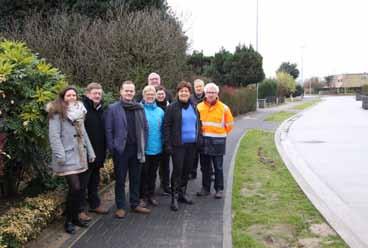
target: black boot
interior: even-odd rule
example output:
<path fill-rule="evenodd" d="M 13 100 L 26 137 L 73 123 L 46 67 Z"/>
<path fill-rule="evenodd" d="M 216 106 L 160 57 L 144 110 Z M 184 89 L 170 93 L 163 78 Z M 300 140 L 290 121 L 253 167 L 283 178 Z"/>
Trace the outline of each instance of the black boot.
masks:
<path fill-rule="evenodd" d="M 178 201 L 178 194 L 176 193 L 172 193 L 171 205 L 170 207 L 172 211 L 177 211 L 179 210 Z"/>
<path fill-rule="evenodd" d="M 193 201 L 186 193 L 186 185 L 185 187 L 181 187 L 181 190 L 180 191 L 178 200 L 179 202 L 191 205 L 195 203 Z"/>
<path fill-rule="evenodd" d="M 75 234 L 76 230 L 75 232 L 75 225 L 70 221 L 66 221 L 64 225 L 64 229 L 67 233 L 71 234 Z"/>
<path fill-rule="evenodd" d="M 85 228 L 88 227 L 88 222 L 80 220 L 79 218 L 76 218 L 72 220 L 72 224 L 76 225 L 77 226 Z"/>

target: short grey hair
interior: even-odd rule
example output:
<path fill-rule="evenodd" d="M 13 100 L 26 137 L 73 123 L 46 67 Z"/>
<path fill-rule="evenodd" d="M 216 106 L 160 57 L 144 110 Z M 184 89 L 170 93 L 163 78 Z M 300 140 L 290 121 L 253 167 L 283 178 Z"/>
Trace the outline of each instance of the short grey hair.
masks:
<path fill-rule="evenodd" d="M 219 94 L 220 89 L 219 91 L 219 87 L 214 83 L 213 82 L 206 84 L 204 87 L 204 92 L 210 91 L 209 90 L 210 88 L 215 90 L 217 94 L 218 92 Z"/>
<path fill-rule="evenodd" d="M 156 90 L 154 86 L 148 85 L 146 86 L 145 86 L 142 93 L 143 95 L 147 92 L 152 91 L 155 93 L 156 93 Z"/>
<path fill-rule="evenodd" d="M 203 85 L 204 85 L 204 81 L 200 79 L 196 79 L 195 81 L 194 79 L 193 86 L 194 86 L 196 82 L 197 84 L 197 82 L 202 84 Z"/>

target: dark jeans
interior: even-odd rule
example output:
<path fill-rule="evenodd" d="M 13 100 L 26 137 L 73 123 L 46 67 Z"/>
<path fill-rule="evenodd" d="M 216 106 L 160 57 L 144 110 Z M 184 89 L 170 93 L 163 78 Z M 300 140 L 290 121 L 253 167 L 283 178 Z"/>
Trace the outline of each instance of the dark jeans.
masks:
<path fill-rule="evenodd" d="M 169 189 L 170 187 L 170 154 L 168 154 L 165 152 L 164 152 L 161 157 L 159 172 L 160 178 L 160 187 L 163 189 Z"/>
<path fill-rule="evenodd" d="M 101 202 L 98 193 L 98 189 L 100 181 L 100 168 L 102 168 L 94 163 L 89 163 L 89 167 L 87 171 L 82 173 L 81 174 L 81 189 L 83 193 L 83 195 L 82 210 L 86 210 L 87 204 L 85 198 L 88 190 L 88 203 L 91 209 L 94 209 L 100 206 Z"/>
<path fill-rule="evenodd" d="M 146 155 L 146 161 L 142 166 L 141 176 L 140 191 L 140 196 L 141 198 L 145 198 L 152 197 L 154 194 L 155 189 L 156 185 L 156 177 L 161 158 L 161 154 L 157 154 L 159 155 Z"/>
<path fill-rule="evenodd" d="M 126 209 L 125 183 L 128 170 L 129 170 L 129 192 L 130 204 L 131 208 L 136 208 L 139 204 L 140 183 L 141 169 L 141 165 L 138 161 L 137 156 L 137 145 L 126 145 L 124 152 L 120 153 L 116 151 L 113 153 L 114 171 L 116 179 L 115 188 L 115 197 L 116 205 L 118 209 Z"/>
<path fill-rule="evenodd" d="M 188 176 L 192 168 L 194 156 L 196 152 L 196 144 L 191 143 L 178 146 L 174 147 L 172 156 L 173 166 L 173 170 L 171 176 L 171 188 L 174 194 L 181 193 L 185 193 L 186 188 L 188 180 Z"/>
<path fill-rule="evenodd" d="M 70 175 L 65 176 L 68 186 L 68 192 L 66 202 L 65 215 L 66 213 L 66 221 L 70 221 L 79 219 L 78 218 L 78 214 L 80 213 L 83 199 L 83 194 L 81 188 L 81 176 L 82 174 L 82 181 L 83 179 L 83 173 L 79 173 L 81 174 L 76 174 Z"/>
<path fill-rule="evenodd" d="M 215 178 L 214 187 L 216 192 L 224 189 L 224 185 L 223 166 L 223 157 L 222 155 L 218 156 L 213 156 L 209 155 L 201 154 L 201 159 L 202 181 L 202 185 L 205 190 L 209 192 L 210 192 L 211 186 L 211 176 L 213 169 L 215 174 Z M 213 168 L 212 170 L 212 166 L 213 164 Z"/>

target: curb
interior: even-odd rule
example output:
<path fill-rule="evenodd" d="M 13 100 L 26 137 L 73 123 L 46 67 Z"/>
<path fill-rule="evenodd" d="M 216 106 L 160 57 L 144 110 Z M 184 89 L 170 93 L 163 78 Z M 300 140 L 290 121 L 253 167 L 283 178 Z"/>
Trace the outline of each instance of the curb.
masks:
<path fill-rule="evenodd" d="M 242 139 L 245 135 L 247 131 L 248 130 L 245 130 L 239 139 L 236 145 L 230 164 L 230 166 L 227 178 L 226 187 L 223 216 L 223 248 L 232 248 L 232 196 L 233 176 L 234 170 L 237 153 L 240 143 Z"/>
<path fill-rule="evenodd" d="M 302 157 L 288 137 L 289 130 L 292 125 L 304 112 L 303 110 L 302 112 L 289 118 L 282 123 L 276 131 L 274 140 L 279 153 L 286 166 L 295 180 L 308 198 L 326 220 L 351 248 L 364 248 L 368 247 L 367 240 L 362 239 L 364 236 L 364 221 L 357 216 L 352 214 L 347 204 L 327 185 L 315 174 L 307 162 Z M 344 220 L 349 219 L 348 223 Z"/>

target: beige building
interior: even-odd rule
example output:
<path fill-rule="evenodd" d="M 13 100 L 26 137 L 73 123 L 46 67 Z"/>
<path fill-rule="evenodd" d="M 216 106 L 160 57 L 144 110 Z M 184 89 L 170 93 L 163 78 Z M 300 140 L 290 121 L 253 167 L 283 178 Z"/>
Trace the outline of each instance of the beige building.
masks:
<path fill-rule="evenodd" d="M 363 85 L 368 85 L 368 73 L 358 73 L 354 74 L 346 74 L 334 75 L 328 88 L 331 89 L 336 89 L 338 93 L 339 92 L 344 92 L 359 91 Z"/>

